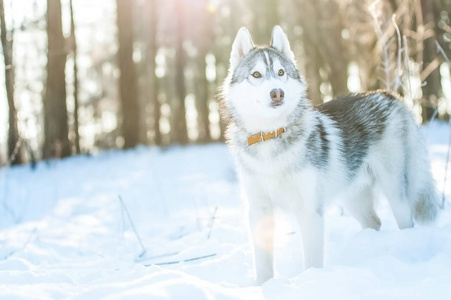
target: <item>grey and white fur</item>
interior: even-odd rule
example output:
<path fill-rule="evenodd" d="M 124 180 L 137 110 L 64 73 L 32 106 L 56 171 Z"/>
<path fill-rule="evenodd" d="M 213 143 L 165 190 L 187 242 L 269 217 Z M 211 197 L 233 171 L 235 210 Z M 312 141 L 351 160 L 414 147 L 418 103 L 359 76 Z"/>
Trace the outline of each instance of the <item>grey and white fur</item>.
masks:
<path fill-rule="evenodd" d="M 384 91 L 350 95 L 313 107 L 307 97 L 305 80 L 298 72 L 288 39 L 280 26 L 273 29 L 271 45 L 267 47 L 255 47 L 247 29 L 241 27 L 232 46 L 229 73 L 223 87 L 223 117 L 228 121 L 227 134 L 228 143 L 236 158 L 241 186 L 248 204 L 250 233 L 253 241 L 257 282 L 261 284 L 273 276 L 274 211 L 278 209 L 293 214 L 298 223 L 302 238 L 304 258 L 304 268 L 321 267 L 323 263 L 323 207 L 330 199 L 339 198 L 343 199 L 348 210 L 364 228 L 380 229 L 381 222 L 375 211 L 376 189 L 380 190 L 388 200 L 400 229 L 412 227 L 416 223 L 430 223 L 434 221 L 440 208 L 429 166 L 427 150 L 420 132 L 411 112 L 397 95 Z M 272 131 L 285 127 L 285 132 L 278 137 L 259 142 L 249 146 L 247 142 L 248 136 Z"/>

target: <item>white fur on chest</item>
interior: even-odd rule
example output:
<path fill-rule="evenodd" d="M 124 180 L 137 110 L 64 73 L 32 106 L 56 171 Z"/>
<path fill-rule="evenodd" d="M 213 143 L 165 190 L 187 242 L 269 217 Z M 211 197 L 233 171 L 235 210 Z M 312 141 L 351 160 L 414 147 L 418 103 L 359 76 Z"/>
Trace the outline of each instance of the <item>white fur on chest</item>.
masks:
<path fill-rule="evenodd" d="M 239 162 L 244 164 L 249 169 L 253 172 L 258 174 L 262 173 L 268 175 L 278 173 L 290 173 L 300 166 L 301 160 L 305 154 L 305 147 L 302 146 L 296 147 L 291 146 L 290 149 L 280 149 L 277 145 L 277 140 L 272 140 L 268 141 L 262 142 L 257 146 L 258 150 L 252 155 L 243 151 L 239 151 L 238 156 Z"/>
<path fill-rule="evenodd" d="M 272 207 L 293 212 L 301 210 L 306 205 L 314 205 L 317 201 L 317 196 L 318 171 L 312 168 L 303 168 L 299 170 L 293 166 L 296 162 L 295 157 L 298 157 L 299 153 L 285 153 L 278 158 L 268 157 L 263 156 L 270 153 L 261 153 L 256 157 L 248 157 L 245 163 L 253 163 L 252 172 L 247 171 L 246 168 L 241 168 L 241 174 L 243 187 L 247 194 L 259 194 L 259 197 L 251 197 L 253 201 L 261 201 L 263 205 L 270 203 Z"/>

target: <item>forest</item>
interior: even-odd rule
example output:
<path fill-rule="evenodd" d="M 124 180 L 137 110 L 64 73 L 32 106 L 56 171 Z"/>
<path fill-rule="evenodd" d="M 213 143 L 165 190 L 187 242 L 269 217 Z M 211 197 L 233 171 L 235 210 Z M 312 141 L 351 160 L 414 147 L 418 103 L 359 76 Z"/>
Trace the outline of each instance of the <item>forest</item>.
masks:
<path fill-rule="evenodd" d="M 281 25 L 287 33 L 297 60 L 297 67 L 307 80 L 309 97 L 315 105 L 350 92 L 390 89 L 402 95 L 422 124 L 435 119 L 448 120 L 451 112 L 451 0 L 201 0 L 76 0 L 0 0 L 1 47 L 0 80 L 0 166 L 5 166 L 93 153 L 106 149 L 133 148 L 139 145 L 185 145 L 191 143 L 203 144 L 223 141 L 223 127 L 219 112 L 218 92 L 227 72 L 231 46 L 238 29 L 243 26 L 248 28 L 257 44 L 268 44 L 273 25 Z"/>

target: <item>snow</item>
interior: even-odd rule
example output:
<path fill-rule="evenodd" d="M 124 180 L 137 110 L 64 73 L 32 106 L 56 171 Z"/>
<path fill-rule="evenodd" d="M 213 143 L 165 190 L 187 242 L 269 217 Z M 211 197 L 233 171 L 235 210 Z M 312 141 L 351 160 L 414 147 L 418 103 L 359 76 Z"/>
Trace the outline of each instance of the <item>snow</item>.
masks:
<path fill-rule="evenodd" d="M 451 299 L 451 167 L 447 170 L 448 182 L 444 186 L 445 166 L 450 126 L 443 123 L 433 123 L 423 128 L 427 138 L 433 172 L 439 193 L 445 189 L 446 206 L 435 225 L 398 230 L 387 203 L 383 199 L 377 209 L 383 224 L 381 231 L 362 230 L 356 221 L 336 205 L 326 210 L 325 267 L 299 273 L 302 266 L 301 244 L 289 218 L 280 214 L 276 242 L 276 277 L 261 286 L 255 286 L 251 249 L 233 159 L 227 147 L 222 144 L 168 148 L 142 147 L 128 151 L 111 151 L 91 156 L 79 156 L 60 161 L 40 162 L 34 169 L 29 166 L 0 169 L 0 299 L 376 299 Z"/>

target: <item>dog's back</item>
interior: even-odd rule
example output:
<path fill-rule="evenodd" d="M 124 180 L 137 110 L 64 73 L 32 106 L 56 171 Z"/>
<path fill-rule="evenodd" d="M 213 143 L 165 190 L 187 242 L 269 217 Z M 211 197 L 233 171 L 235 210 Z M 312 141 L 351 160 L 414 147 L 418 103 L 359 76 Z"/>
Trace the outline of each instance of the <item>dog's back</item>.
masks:
<path fill-rule="evenodd" d="M 363 175 L 369 176 L 374 180 L 367 185 L 362 184 L 357 188 L 361 191 L 352 191 L 353 193 L 366 198 L 371 194 L 370 188 L 376 187 L 380 188 L 390 202 L 400 228 L 412 227 L 414 219 L 422 224 L 434 221 L 440 207 L 430 172 L 426 149 L 419 129 L 410 110 L 403 104 L 398 96 L 385 90 L 363 94 L 353 94 L 330 101 L 316 107 L 317 111 L 331 118 L 341 134 L 343 158 L 345 159 L 346 172 L 350 182 Z M 379 228 L 374 225 L 369 227 Z M 412 209 L 412 214 L 408 213 Z"/>

